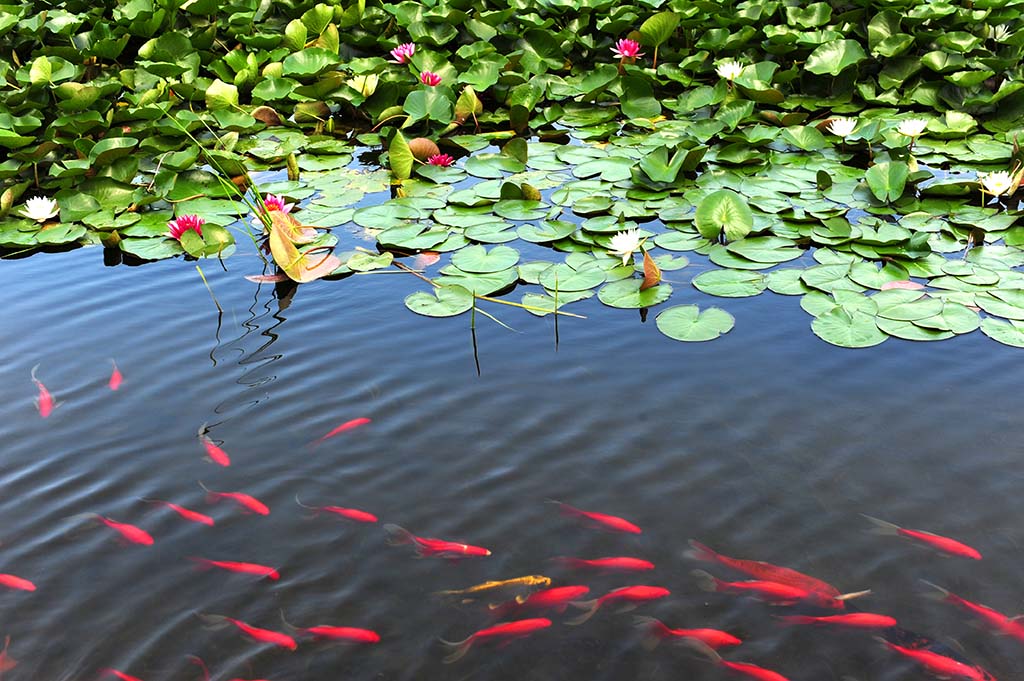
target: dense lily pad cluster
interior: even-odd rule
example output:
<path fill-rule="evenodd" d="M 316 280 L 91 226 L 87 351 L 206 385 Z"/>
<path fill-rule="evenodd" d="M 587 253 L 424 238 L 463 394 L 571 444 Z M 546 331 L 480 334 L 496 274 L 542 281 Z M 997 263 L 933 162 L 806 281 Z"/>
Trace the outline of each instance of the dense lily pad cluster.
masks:
<path fill-rule="evenodd" d="M 1002 342 L 1024 345 L 1024 320 L 1016 198 L 1022 174 L 1016 139 L 1024 109 L 1022 0 L 787 4 L 772 0 L 734 2 L 420 3 L 130 0 L 113 6 L 69 0 L 56 8 L 42 2 L 0 6 L 0 73 L 7 86 L 0 105 L 1 248 L 19 250 L 92 242 L 141 258 L 230 256 L 235 228 L 278 245 L 271 257 L 310 260 L 307 270 L 284 272 L 301 281 L 325 270 L 337 238 L 302 226 L 337 228 L 352 222 L 377 239 L 377 253 L 343 252 L 336 275 L 388 266 L 397 255 L 427 250 L 454 252 L 432 292 L 409 302 L 420 313 L 455 313 L 517 285 L 537 286 L 522 303 L 539 315 L 593 294 L 612 307 L 650 307 L 668 300 L 686 251 L 721 268 L 692 277 L 695 288 L 712 295 L 800 294 L 818 335 L 841 346 L 869 346 L 891 336 L 931 341 L 980 328 Z M 288 166 L 290 181 L 258 187 L 304 203 L 293 224 L 252 226 L 252 172 Z M 729 331 L 728 314 L 687 307 L 662 311 L 657 325 L 671 337 L 697 340 Z M 667 281 L 645 287 L 639 262 L 623 264 L 612 237 L 634 228 Z M 188 214 L 202 217 L 203 227 L 181 242 L 169 236 L 168 225 Z M 523 262 L 509 241 L 538 243 L 559 258 Z M 354 171 L 353 153 L 376 148 L 384 171 Z M 59 214 L 41 217 L 28 200 L 56 200 Z M 429 140 L 433 153 L 419 158 L 410 143 L 415 136 Z"/>

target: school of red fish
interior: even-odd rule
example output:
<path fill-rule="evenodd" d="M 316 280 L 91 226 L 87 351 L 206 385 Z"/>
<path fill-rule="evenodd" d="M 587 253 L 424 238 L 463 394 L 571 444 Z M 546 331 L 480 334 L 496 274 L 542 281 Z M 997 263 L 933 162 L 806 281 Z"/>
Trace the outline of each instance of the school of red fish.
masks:
<path fill-rule="evenodd" d="M 745 578 L 723 577 L 695 567 L 691 572 L 692 584 L 707 592 L 752 599 L 785 609 L 777 618 L 781 624 L 861 632 L 876 639 L 881 649 L 907 661 L 934 678 L 970 681 L 996 681 L 989 672 L 933 639 L 904 630 L 892 616 L 853 609 L 852 602 L 871 591 L 844 593 L 825 581 L 793 569 L 761 561 L 730 557 L 692 539 L 688 556 L 696 562 L 712 565 Z M 553 585 L 553 579 L 542 575 L 513 577 L 440 593 L 446 597 L 459 597 L 488 615 L 490 623 L 459 641 L 440 641 L 449 651 L 442 661 L 452 664 L 486 643 L 500 648 L 512 641 L 527 638 L 555 626 L 554 616 L 565 626 L 580 626 L 606 609 L 622 613 L 671 596 L 669 588 L 634 582 L 656 566 L 642 557 L 625 555 L 588 558 L 562 556 L 550 557 L 550 563 L 580 582 L 589 574 L 618 575 L 628 583 L 587 601 L 591 588 L 583 583 Z M 641 633 L 641 644 L 650 650 L 662 642 L 680 643 L 732 675 L 758 681 L 789 681 L 783 673 L 748 662 L 724 658 L 744 642 L 730 632 L 704 626 L 677 628 L 652 617 L 638 616 L 631 621 Z M 195 613 L 207 628 L 233 631 L 257 643 L 293 651 L 308 642 L 327 641 L 359 645 L 387 644 L 387 639 L 372 629 L 342 624 L 293 625 L 279 612 L 284 631 L 260 627 L 225 614 Z M 387 544 L 410 547 L 419 558 L 435 557 L 455 561 L 492 556 L 491 549 L 458 541 L 419 536 L 393 523 L 382 524 Z M 990 633 L 1024 642 L 1024 621 L 967 599 L 931 582 L 923 582 L 935 599 L 964 612 Z M 970 560 L 982 560 L 981 552 L 963 542 L 923 530 L 906 528 L 865 515 L 865 519 L 877 534 L 896 536 L 944 556 Z M 584 528 L 623 534 L 642 534 L 642 528 L 623 518 L 551 501 L 560 512 Z M 151 546 L 158 540 L 137 525 L 92 513 L 75 516 L 76 523 L 85 520 L 105 529 L 125 545 Z M 201 570 L 217 570 L 277 581 L 281 576 L 275 567 L 248 562 L 193 556 L 188 558 Z M 269 506 L 246 492 L 213 490 L 198 480 L 210 503 L 231 502 L 243 513 L 269 515 Z M 377 516 L 365 510 L 335 505 L 308 505 L 295 496 L 297 506 L 312 512 L 311 518 L 324 513 L 365 525 L 380 523 Z M 223 467 L 232 465 L 228 453 L 210 436 L 206 423 L 198 429 L 198 440 L 209 461 Z M 192 524 L 214 526 L 213 517 L 167 500 L 142 498 L 144 502 L 165 507 Z M 59 405 L 37 375 L 38 365 L 29 376 L 38 391 L 36 403 L 40 418 L 49 418 Z M 27 577 L 0 572 L 0 588 L 27 592 L 46 591 Z M 360 417 L 346 421 L 309 444 L 314 448 L 334 437 L 372 423 L 370 418 Z M 136 675 L 106 666 L 97 670 L 97 677 L 115 677 L 124 681 L 143 681 Z M 0 652 L 0 678 L 19 663 L 8 655 L 9 636 Z M 124 379 L 115 362 L 107 386 L 114 392 L 121 389 Z M 208 681 L 210 676 L 204 660 L 192 658 Z"/>

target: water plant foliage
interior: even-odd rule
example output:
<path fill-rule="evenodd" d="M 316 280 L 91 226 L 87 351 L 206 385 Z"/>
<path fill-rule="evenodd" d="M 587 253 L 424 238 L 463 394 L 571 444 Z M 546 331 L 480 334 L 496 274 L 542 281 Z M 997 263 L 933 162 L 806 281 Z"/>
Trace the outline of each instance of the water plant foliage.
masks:
<path fill-rule="evenodd" d="M 1024 235 L 1017 198 L 1024 162 L 1017 140 L 1024 120 L 1023 0 L 784 3 L 772 0 L 531 3 L 512 1 L 456 2 L 133 0 L 115 3 L 0 4 L 1 99 L 0 104 L 0 246 L 11 253 L 98 244 L 136 259 L 230 257 L 237 234 L 267 244 L 269 259 L 297 283 L 387 268 L 416 253 L 439 252 L 445 259 L 429 290 L 409 296 L 407 307 L 424 315 L 474 314 L 481 299 L 496 296 L 544 316 L 591 297 L 611 307 L 654 308 L 685 292 L 683 304 L 657 311 L 657 327 L 675 340 L 709 340 L 733 328 L 733 317 L 703 297 L 799 296 L 816 335 L 837 346 L 866 347 L 894 338 L 935 341 L 979 330 L 1001 343 L 1024 347 Z M 301 206 L 291 217 L 253 223 L 256 191 L 280 193 Z M 634 228 L 644 245 L 631 263 L 608 253 L 614 235 Z M 167 238 L 167 221 L 191 214 L 203 216 L 203 232 Z M 60 213 L 49 218 L 25 212 L 29 198 L 56 199 Z"/>

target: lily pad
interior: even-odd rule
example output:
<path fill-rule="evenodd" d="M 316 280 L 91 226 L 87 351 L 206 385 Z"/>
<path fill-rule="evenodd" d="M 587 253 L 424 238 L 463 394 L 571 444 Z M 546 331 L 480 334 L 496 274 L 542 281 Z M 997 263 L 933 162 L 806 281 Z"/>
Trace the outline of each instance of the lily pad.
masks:
<path fill-rule="evenodd" d="M 459 251 L 452 256 L 452 264 L 465 272 L 478 273 L 496 272 L 514 267 L 518 261 L 520 256 L 519 252 L 512 248 L 504 246 L 496 246 L 489 251 L 484 246 L 470 246 Z"/>
<path fill-rule="evenodd" d="M 670 297 L 672 290 L 670 285 L 663 283 L 641 291 L 642 280 L 636 279 L 623 279 L 604 285 L 598 292 L 598 297 L 601 302 L 609 306 L 619 308 L 646 308 L 662 303 Z"/>
<path fill-rule="evenodd" d="M 734 298 L 756 296 L 763 292 L 767 285 L 765 276 L 758 272 L 727 269 L 708 271 L 694 278 L 692 282 L 695 288 L 710 295 Z"/>
<path fill-rule="evenodd" d="M 833 345 L 846 348 L 864 348 L 878 345 L 888 339 L 888 335 L 880 330 L 876 324 L 873 316 L 863 312 L 848 312 L 841 308 L 837 308 L 816 318 L 812 323 L 812 331 L 821 339 Z"/>
<path fill-rule="evenodd" d="M 405 304 L 411 311 L 425 316 L 436 317 L 447 317 L 456 316 L 465 312 L 472 308 L 474 300 L 473 294 L 460 286 L 442 286 L 435 289 L 433 293 L 421 292 L 412 293 L 405 298 Z"/>
<path fill-rule="evenodd" d="M 679 305 L 667 309 L 658 314 L 656 318 L 656 324 L 659 330 L 667 336 L 675 340 L 687 342 L 697 342 L 714 340 L 721 335 L 729 332 L 734 326 L 735 320 L 728 312 L 714 307 L 702 311 L 695 305 Z"/>

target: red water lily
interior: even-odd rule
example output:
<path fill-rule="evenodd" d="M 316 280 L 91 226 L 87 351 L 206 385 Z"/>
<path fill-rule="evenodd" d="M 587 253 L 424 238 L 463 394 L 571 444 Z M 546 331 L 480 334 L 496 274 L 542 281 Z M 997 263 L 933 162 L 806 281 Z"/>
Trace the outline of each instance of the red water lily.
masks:
<path fill-rule="evenodd" d="M 204 219 L 195 214 L 187 214 L 180 216 L 174 220 L 168 222 L 168 236 L 180 241 L 184 233 L 191 230 L 202 238 L 202 231 L 201 226 L 206 223 Z"/>
<path fill-rule="evenodd" d="M 640 45 L 637 41 L 629 39 L 620 39 L 612 49 L 613 54 L 621 59 L 634 59 L 638 57 L 645 56 L 640 51 Z"/>
<path fill-rule="evenodd" d="M 412 43 L 404 43 L 391 50 L 390 53 L 394 59 L 390 60 L 395 63 L 402 64 L 408 63 L 411 59 L 415 52 L 415 45 Z"/>
<path fill-rule="evenodd" d="M 267 193 L 263 201 L 264 206 L 268 212 L 276 210 L 285 213 L 289 213 L 295 204 L 293 203 L 286 203 L 284 197 Z"/>
<path fill-rule="evenodd" d="M 428 71 L 423 71 L 420 75 L 420 82 L 429 86 L 438 86 L 442 81 L 441 75 Z"/>
<path fill-rule="evenodd" d="M 444 167 L 449 167 L 453 165 L 455 161 L 453 157 L 447 154 L 436 154 L 428 157 L 426 162 L 430 165 Z"/>

